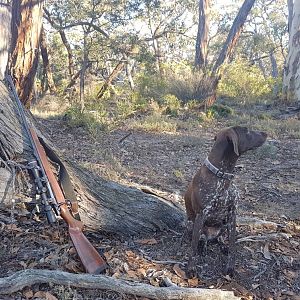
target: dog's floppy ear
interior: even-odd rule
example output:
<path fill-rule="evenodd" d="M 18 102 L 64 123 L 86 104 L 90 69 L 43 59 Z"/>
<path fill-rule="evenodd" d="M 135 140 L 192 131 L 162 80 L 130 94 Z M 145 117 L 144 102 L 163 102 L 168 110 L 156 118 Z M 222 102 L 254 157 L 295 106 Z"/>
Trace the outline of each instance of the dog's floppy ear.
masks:
<path fill-rule="evenodd" d="M 233 144 L 235 154 L 238 156 L 239 156 L 238 144 L 239 142 L 238 136 L 236 132 L 233 128 L 232 128 L 228 130 L 227 138 L 229 138 Z"/>

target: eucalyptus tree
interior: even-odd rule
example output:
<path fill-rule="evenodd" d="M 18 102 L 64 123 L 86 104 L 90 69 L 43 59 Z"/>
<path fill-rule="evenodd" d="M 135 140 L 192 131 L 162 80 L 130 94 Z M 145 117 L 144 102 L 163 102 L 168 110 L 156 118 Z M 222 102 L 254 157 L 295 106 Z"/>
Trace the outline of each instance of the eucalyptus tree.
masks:
<path fill-rule="evenodd" d="M 53 78 L 53 76 L 50 63 L 50 57 L 48 49 L 47 40 L 46 34 L 44 28 L 42 27 L 40 39 L 40 48 L 43 64 L 43 70 L 42 87 L 44 91 L 46 91 L 48 87 L 51 94 L 56 92 L 56 87 Z"/>
<path fill-rule="evenodd" d="M 290 14 L 289 37 L 289 41 L 288 54 L 284 71 L 283 88 L 283 100 L 289 102 L 296 101 L 300 99 L 300 82 L 299 78 L 300 74 L 300 46 L 299 48 L 300 42 L 300 1 L 293 1 L 293 9 L 288 10 L 293 13 Z M 290 7 L 292 2 L 289 2 Z"/>
<path fill-rule="evenodd" d="M 11 61 L 10 70 L 12 74 L 18 94 L 22 102 L 27 106 L 29 106 L 32 99 L 34 80 L 38 65 L 40 36 L 42 27 L 42 16 L 43 0 L 12 0 L 12 18 L 11 23 L 12 29 L 11 52 Z"/>
<path fill-rule="evenodd" d="M 208 106 L 212 105 L 216 99 L 216 92 L 219 81 L 221 79 L 224 69 L 222 66 L 227 63 L 232 59 L 236 46 L 241 34 L 248 15 L 252 8 L 256 0 L 244 0 L 243 4 L 239 9 L 237 14 L 229 30 L 228 31 L 227 36 L 221 47 L 217 55 L 215 60 L 212 64 L 210 71 L 204 70 L 204 75 L 205 79 L 209 78 L 210 84 L 204 89 L 207 89 L 204 94 L 207 95 L 211 95 L 205 100 L 205 105 Z M 196 50 L 206 54 L 207 52 L 206 31 L 206 35 L 202 35 L 202 43 L 199 43 L 199 38 L 198 36 Z M 201 5 L 205 4 L 201 1 L 199 1 L 200 7 L 199 8 L 201 12 L 199 15 L 199 26 L 207 21 L 207 16 L 203 13 L 206 12 L 207 14 L 207 8 L 205 11 Z M 198 30 L 198 34 L 199 36 L 199 28 Z M 205 25 L 202 26 L 205 28 Z"/>
<path fill-rule="evenodd" d="M 126 28 L 125 30 L 126 25 L 140 13 L 140 2 L 135 0 L 123 1 L 106 1 L 88 0 L 82 1 L 76 0 L 66 1 L 56 2 L 58 1 L 48 1 L 45 11 L 45 17 L 52 27 L 58 31 L 68 54 L 69 82 L 65 88 L 68 89 L 75 84 L 77 79 L 80 77 L 81 87 L 80 97 L 83 98 L 83 93 L 85 73 L 89 69 L 94 69 L 93 72 L 98 75 L 102 74 L 107 81 L 102 88 L 102 90 L 107 88 L 118 73 L 123 70 L 123 64 L 118 63 L 125 58 L 124 57 L 131 45 L 134 38 L 132 33 Z"/>
<path fill-rule="evenodd" d="M 276 70 L 282 67 L 286 55 L 287 39 L 287 29 L 286 22 L 287 18 L 286 11 L 286 4 L 285 0 L 271 1 L 257 0 L 255 5 L 251 12 L 247 23 L 245 27 L 245 33 L 241 38 L 240 47 L 237 48 L 239 54 L 253 63 L 257 63 L 266 76 L 273 76 L 275 77 L 280 76 Z"/>
<path fill-rule="evenodd" d="M 195 59 L 195 67 L 200 69 L 206 67 L 207 63 L 208 40 L 209 30 L 209 9 L 210 1 L 208 0 L 199 0 L 199 16 L 198 27 L 196 44 Z"/>
<path fill-rule="evenodd" d="M 189 0 L 181 1 L 180 2 L 175 0 L 169 1 L 145 0 L 145 14 L 139 19 L 143 26 L 140 34 L 147 36 L 141 39 L 150 44 L 153 51 L 155 61 L 156 69 L 162 78 L 164 75 L 164 63 L 173 55 L 172 50 L 175 44 L 179 41 L 181 36 L 185 34 L 193 24 L 193 19 L 191 16 L 191 10 L 194 6 L 194 2 Z M 169 51 L 171 55 L 168 55 Z"/>

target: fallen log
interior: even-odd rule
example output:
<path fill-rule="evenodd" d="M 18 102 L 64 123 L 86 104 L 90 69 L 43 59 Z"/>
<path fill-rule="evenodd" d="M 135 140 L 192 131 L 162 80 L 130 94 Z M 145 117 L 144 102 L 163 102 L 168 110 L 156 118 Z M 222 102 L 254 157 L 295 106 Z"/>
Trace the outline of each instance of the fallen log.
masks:
<path fill-rule="evenodd" d="M 61 271 L 57 271 L 37 269 L 26 269 L 28 270 L 19 271 L 7 277 L 0 278 L 0 295 L 8 295 L 21 290 L 25 287 L 35 284 L 47 283 L 88 289 L 95 289 L 108 290 L 124 294 L 129 294 L 152 299 L 167 300 L 175 299 L 190 300 L 233 300 L 240 299 L 240 297 L 235 296 L 232 291 L 226 291 L 215 289 L 189 288 L 181 288 L 176 286 L 164 287 L 155 287 L 147 284 L 129 281 L 122 279 L 118 279 L 102 275 L 76 274 Z"/>
<path fill-rule="evenodd" d="M 157 196 L 145 193 L 138 189 L 129 187 L 110 181 L 104 179 L 64 157 L 43 134 L 36 130 L 47 146 L 56 153 L 64 163 L 69 172 L 71 181 L 75 189 L 79 204 L 79 212 L 82 220 L 87 227 L 95 231 L 103 231 L 124 236 L 133 236 L 151 234 L 156 231 L 165 230 L 169 228 L 173 230 L 179 229 L 183 225 L 185 217 L 184 210 L 171 202 Z M 29 140 L 22 125 L 16 106 L 16 101 L 7 88 L 3 81 L 0 81 L 0 161 L 7 162 L 12 162 L 8 165 L 13 169 L 17 162 L 24 166 L 33 157 Z M 4 194 L 8 188 L 6 183 L 0 185 L 2 190 L 0 194 Z M 34 125 L 33 117 L 28 112 L 27 119 Z M 6 203 L 11 202 L 6 196 Z M 21 170 L 15 168 L 16 173 Z"/>

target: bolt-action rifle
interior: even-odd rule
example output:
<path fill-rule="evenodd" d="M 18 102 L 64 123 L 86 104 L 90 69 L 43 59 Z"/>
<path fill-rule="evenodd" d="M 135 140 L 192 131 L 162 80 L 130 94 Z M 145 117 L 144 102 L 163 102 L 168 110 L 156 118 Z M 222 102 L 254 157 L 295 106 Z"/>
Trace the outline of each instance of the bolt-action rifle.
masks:
<path fill-rule="evenodd" d="M 15 89 L 11 76 L 7 74 L 7 78 L 12 90 L 14 97 L 16 100 L 19 112 L 26 131 L 29 137 L 35 158 L 36 159 L 28 163 L 35 181 L 37 192 L 40 196 L 42 205 L 48 221 L 51 225 L 56 222 L 56 216 L 60 215 L 68 225 L 69 230 L 69 234 L 80 259 L 84 267 L 88 273 L 99 274 L 107 268 L 107 264 L 83 233 L 83 223 L 75 218 L 70 211 L 68 203 L 60 186 L 51 168 L 44 148 L 40 142 L 35 130 L 29 125 L 26 119 L 24 109 Z"/>

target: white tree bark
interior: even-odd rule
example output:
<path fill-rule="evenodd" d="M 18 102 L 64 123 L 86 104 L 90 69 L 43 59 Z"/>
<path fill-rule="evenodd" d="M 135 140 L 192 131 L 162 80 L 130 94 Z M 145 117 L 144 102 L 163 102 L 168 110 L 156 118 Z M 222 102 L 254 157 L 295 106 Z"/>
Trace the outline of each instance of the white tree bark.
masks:
<path fill-rule="evenodd" d="M 11 13 L 10 8 L 7 4 L 0 3 L 0 80 L 4 79 L 4 74 L 7 66 L 9 53 L 10 46 L 11 32 Z"/>
<path fill-rule="evenodd" d="M 300 100 L 300 1 L 294 1 L 293 13 L 291 17 L 289 45 L 288 54 L 284 71 L 283 88 L 283 100 L 290 102 Z"/>

